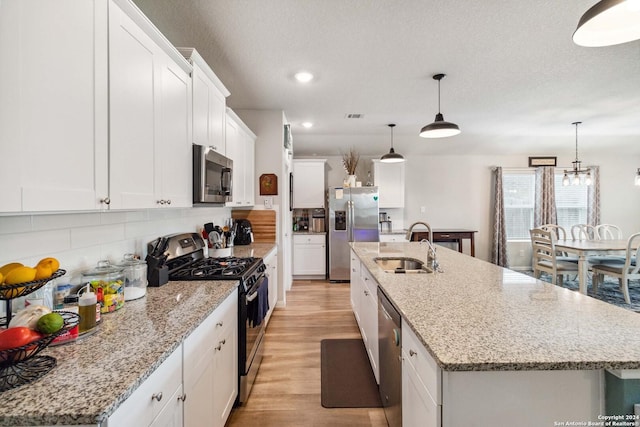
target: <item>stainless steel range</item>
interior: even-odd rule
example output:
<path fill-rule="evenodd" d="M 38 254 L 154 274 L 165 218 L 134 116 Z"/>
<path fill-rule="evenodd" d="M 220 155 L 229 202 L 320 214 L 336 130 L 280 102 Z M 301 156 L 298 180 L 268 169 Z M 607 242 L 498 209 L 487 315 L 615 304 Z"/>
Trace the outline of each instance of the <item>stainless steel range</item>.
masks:
<path fill-rule="evenodd" d="M 261 258 L 250 257 L 246 258 L 229 257 L 221 258 L 205 258 L 204 252 L 205 242 L 197 233 L 182 233 L 166 236 L 157 240 L 167 239 L 164 245 L 165 265 L 169 266 L 169 281 L 212 280 L 239 280 L 238 331 L 238 369 L 239 392 L 237 403 L 241 404 L 245 402 L 249 394 L 262 359 L 262 339 L 264 335 L 264 323 L 252 317 L 249 313 L 250 305 L 258 297 L 258 290 L 266 279 L 265 273 L 266 267 Z M 149 243 L 149 252 L 156 246 L 156 241 Z"/>

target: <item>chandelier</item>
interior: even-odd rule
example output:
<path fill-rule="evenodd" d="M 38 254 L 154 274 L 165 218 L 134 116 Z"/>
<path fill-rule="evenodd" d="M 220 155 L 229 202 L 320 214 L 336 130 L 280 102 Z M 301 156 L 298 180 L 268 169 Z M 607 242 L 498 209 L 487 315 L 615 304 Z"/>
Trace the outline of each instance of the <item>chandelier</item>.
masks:
<path fill-rule="evenodd" d="M 564 170 L 564 176 L 562 182 L 563 186 L 574 185 L 580 185 L 582 182 L 581 176 L 585 174 L 584 183 L 588 186 L 592 184 L 592 177 L 589 168 L 581 169 L 581 162 L 578 158 L 578 125 L 583 122 L 574 122 L 571 124 L 575 125 L 575 130 L 576 136 L 575 141 L 575 160 L 572 162 L 573 166 L 573 170 L 570 171 Z"/>

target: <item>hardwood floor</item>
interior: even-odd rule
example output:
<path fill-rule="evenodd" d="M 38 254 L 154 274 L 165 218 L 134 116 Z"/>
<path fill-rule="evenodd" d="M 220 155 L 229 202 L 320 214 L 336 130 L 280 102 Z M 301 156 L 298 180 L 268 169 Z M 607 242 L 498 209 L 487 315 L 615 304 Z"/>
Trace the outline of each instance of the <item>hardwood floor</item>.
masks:
<path fill-rule="evenodd" d="M 294 281 L 292 288 L 287 294 L 287 307 L 275 309 L 267 327 L 264 345 L 264 357 L 248 401 L 242 406 L 233 409 L 226 426 L 231 427 L 259 426 L 264 427 L 312 426 L 387 426 L 383 410 L 379 408 L 324 408 L 321 404 L 320 361 L 320 340 L 328 338 L 361 338 L 351 307 L 348 283 L 338 284 L 325 281 Z"/>

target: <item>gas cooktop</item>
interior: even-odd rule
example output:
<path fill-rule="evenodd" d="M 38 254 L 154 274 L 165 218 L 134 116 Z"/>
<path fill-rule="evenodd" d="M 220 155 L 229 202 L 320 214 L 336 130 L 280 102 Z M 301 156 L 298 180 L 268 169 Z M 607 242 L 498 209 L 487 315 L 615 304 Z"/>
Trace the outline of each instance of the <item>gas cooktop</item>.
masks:
<path fill-rule="evenodd" d="M 261 258 L 247 257 L 249 258 L 226 257 L 224 258 L 205 258 L 194 260 L 190 258 L 185 261 L 179 258 L 169 261 L 169 280 L 236 280 L 249 277 L 253 272 L 262 262 Z"/>

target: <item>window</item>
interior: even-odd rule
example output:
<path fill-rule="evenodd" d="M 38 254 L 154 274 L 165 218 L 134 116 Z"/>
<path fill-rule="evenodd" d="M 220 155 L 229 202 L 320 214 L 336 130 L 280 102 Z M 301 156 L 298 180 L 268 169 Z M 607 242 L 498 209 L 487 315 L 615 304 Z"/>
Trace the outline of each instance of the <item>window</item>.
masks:
<path fill-rule="evenodd" d="M 504 172 L 503 177 L 503 189 L 504 195 L 505 217 L 507 240 L 530 240 L 529 231 L 534 225 L 535 191 L 535 172 L 532 170 L 522 171 Z M 557 223 L 569 233 L 572 225 L 587 222 L 587 185 L 572 186 L 563 187 L 562 183 L 563 173 L 555 173 L 555 190 L 557 217 Z"/>

